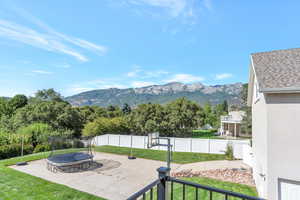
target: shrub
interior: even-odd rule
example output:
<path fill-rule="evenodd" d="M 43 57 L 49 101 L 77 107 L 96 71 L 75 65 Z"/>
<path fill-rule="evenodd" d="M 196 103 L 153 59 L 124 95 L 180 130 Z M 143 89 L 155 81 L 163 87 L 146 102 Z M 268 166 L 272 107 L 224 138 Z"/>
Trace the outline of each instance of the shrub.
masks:
<path fill-rule="evenodd" d="M 35 123 L 28 126 L 24 127 L 23 127 L 18 130 L 18 134 L 24 135 L 30 138 L 31 142 L 31 143 L 34 147 L 37 145 L 47 141 L 48 140 L 48 136 L 50 136 L 52 132 L 52 128 L 49 125 L 41 123 Z"/>
<path fill-rule="evenodd" d="M 38 144 L 34 149 L 33 153 L 43 152 L 50 151 L 51 150 L 51 146 L 48 144 Z"/>
<path fill-rule="evenodd" d="M 235 159 L 234 156 L 233 147 L 231 143 L 228 143 L 226 149 L 225 154 L 225 158 L 228 160 L 234 160 Z"/>
<path fill-rule="evenodd" d="M 100 117 L 93 121 L 88 123 L 84 126 L 83 132 L 83 136 L 95 136 L 110 133 L 121 133 L 128 132 L 129 130 L 127 126 L 126 122 L 123 117 L 118 117 L 110 118 Z"/>
<path fill-rule="evenodd" d="M 13 157 L 19 156 L 21 155 L 22 145 L 18 144 L 15 144 L 11 145 L 6 145 L 0 146 L 0 159 L 5 159 Z M 24 145 L 23 151 L 24 155 L 29 154 L 31 154 L 33 151 L 33 146 L 31 145 Z"/>
<path fill-rule="evenodd" d="M 10 141 L 9 137 L 9 133 L 7 133 L 3 131 L 0 130 L 0 146 L 9 144 L 9 139 Z"/>
<path fill-rule="evenodd" d="M 97 119 L 92 122 L 87 123 L 84 127 L 83 132 L 83 136 L 95 136 L 104 134 L 109 132 L 110 122 L 110 120 L 111 119 L 102 117 Z"/>

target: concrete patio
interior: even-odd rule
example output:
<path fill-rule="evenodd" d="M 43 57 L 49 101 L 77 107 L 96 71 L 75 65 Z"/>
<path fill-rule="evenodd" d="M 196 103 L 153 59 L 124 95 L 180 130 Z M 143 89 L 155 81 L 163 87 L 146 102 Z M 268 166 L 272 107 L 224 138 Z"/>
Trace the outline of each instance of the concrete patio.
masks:
<path fill-rule="evenodd" d="M 156 179 L 158 175 L 157 174 L 156 169 L 167 164 L 164 162 L 137 158 L 136 160 L 128 160 L 127 156 L 103 153 L 95 153 L 95 161 L 103 164 L 103 166 L 89 171 L 74 173 L 52 173 L 46 169 L 46 163 L 45 159 L 31 162 L 26 166 L 11 166 L 11 168 L 57 183 L 69 186 L 69 187 L 105 198 L 111 200 L 121 200 L 125 199 L 145 186 Z M 180 171 L 185 169 L 200 170 L 204 170 L 220 168 L 222 169 L 227 168 L 234 168 L 247 167 L 240 161 L 213 161 L 209 162 L 205 162 L 181 165 L 179 164 L 171 164 L 172 172 Z"/>

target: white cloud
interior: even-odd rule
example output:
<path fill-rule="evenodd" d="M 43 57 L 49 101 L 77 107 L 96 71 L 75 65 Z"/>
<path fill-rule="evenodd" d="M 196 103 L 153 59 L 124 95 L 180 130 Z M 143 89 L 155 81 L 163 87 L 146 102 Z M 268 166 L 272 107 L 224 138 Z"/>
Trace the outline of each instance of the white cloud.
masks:
<path fill-rule="evenodd" d="M 81 47 L 89 50 L 99 54 L 102 55 L 108 51 L 107 47 L 98 45 L 95 44 L 85 40 L 77 38 L 72 38 L 65 36 L 65 39 L 72 43 Z"/>
<path fill-rule="evenodd" d="M 154 82 L 138 81 L 133 81 L 135 82 L 132 82 L 131 86 L 135 88 L 144 87 L 152 85 L 156 85 L 155 84 Z"/>
<path fill-rule="evenodd" d="M 152 70 L 154 71 L 143 70 L 140 66 L 136 65 L 134 65 L 134 69 L 126 74 L 126 76 L 130 78 L 134 78 L 136 77 L 144 79 L 151 78 L 157 78 L 163 75 L 165 75 L 169 74 L 169 72 L 162 70 Z"/>
<path fill-rule="evenodd" d="M 220 74 L 216 74 L 215 77 L 216 80 L 221 80 L 231 78 L 233 75 L 229 73 L 224 73 Z"/>
<path fill-rule="evenodd" d="M 138 68 L 134 69 L 134 70 L 127 73 L 127 76 L 131 78 L 134 77 L 138 76 L 139 72 L 143 71 L 142 70 Z"/>
<path fill-rule="evenodd" d="M 159 7 L 164 8 L 168 10 L 171 16 L 176 17 L 182 13 L 185 9 L 187 5 L 187 0 L 135 0 L 146 4 L 147 4 L 151 6 Z"/>
<path fill-rule="evenodd" d="M 180 18 L 184 19 L 185 23 L 194 24 L 195 24 L 195 21 L 198 17 L 200 12 L 204 10 L 212 11 L 212 0 L 124 0 L 119 4 L 122 5 L 130 5 L 135 7 L 133 8 L 137 8 L 140 10 L 135 10 L 135 13 L 141 14 L 142 12 L 149 14 L 154 17 L 161 16 L 163 12 L 157 12 L 157 10 L 152 10 L 146 9 L 147 7 L 149 8 L 153 7 L 154 8 L 159 8 L 163 11 L 167 11 L 165 12 L 172 18 Z M 147 6 L 145 9 L 145 7 L 142 6 Z"/>
<path fill-rule="evenodd" d="M 56 31 L 51 27 L 37 18 L 33 16 L 29 13 L 23 9 L 19 8 L 17 8 L 16 11 L 30 21 L 49 33 L 58 37 L 64 40 L 82 48 L 85 49 L 92 51 L 95 53 L 102 55 L 107 52 L 107 47 L 100 45 L 98 45 L 89 41 L 79 38 L 68 36 L 62 33 Z"/>
<path fill-rule="evenodd" d="M 126 88 L 129 86 L 120 83 L 115 80 L 111 79 L 98 79 L 100 80 L 95 80 L 87 81 L 75 84 L 73 84 L 67 87 L 65 90 L 68 95 L 72 95 L 78 93 L 92 90 L 103 89 L 116 88 L 121 89 Z"/>
<path fill-rule="evenodd" d="M 106 53 L 107 49 L 106 47 L 98 45 L 82 39 L 65 35 L 54 30 L 39 20 L 27 14 L 24 14 L 29 20 L 33 22 L 41 28 L 41 31 L 37 31 L 19 24 L 9 21 L 0 19 L 0 37 L 2 37 L 13 40 L 45 50 L 55 52 L 72 56 L 81 61 L 88 61 L 88 58 L 79 51 L 72 48 L 75 47 L 91 51 L 100 55 Z"/>
<path fill-rule="evenodd" d="M 180 82 L 184 83 L 199 82 L 205 80 L 203 77 L 199 76 L 195 76 L 191 74 L 175 74 L 174 76 L 169 79 L 163 82 Z"/>
<path fill-rule="evenodd" d="M 144 78 L 155 78 L 160 77 L 160 76 L 169 74 L 169 72 L 162 70 L 156 70 L 152 71 L 145 71 L 143 79 Z"/>
<path fill-rule="evenodd" d="M 30 72 L 37 74 L 45 74 L 45 75 L 49 74 L 53 74 L 53 72 L 41 70 L 33 70 Z"/>

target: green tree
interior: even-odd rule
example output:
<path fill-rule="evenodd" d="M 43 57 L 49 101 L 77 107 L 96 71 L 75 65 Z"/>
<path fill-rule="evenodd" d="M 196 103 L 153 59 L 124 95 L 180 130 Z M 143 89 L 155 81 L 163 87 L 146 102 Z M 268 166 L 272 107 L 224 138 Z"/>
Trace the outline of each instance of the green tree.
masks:
<path fill-rule="evenodd" d="M 228 105 L 226 99 L 223 103 L 215 105 L 215 107 L 213 109 L 211 114 L 210 115 L 210 122 L 213 127 L 219 127 L 220 125 L 220 119 L 222 115 L 227 115 L 228 113 Z"/>
<path fill-rule="evenodd" d="M 123 106 L 122 110 L 123 114 L 127 115 L 130 114 L 132 110 L 130 106 L 128 105 L 130 104 L 125 103 Z"/>
<path fill-rule="evenodd" d="M 74 131 L 75 136 L 80 136 L 83 125 L 80 114 L 79 114 L 78 110 L 67 103 L 63 102 L 49 101 L 42 101 L 37 103 L 29 104 L 17 110 L 15 114 L 10 121 L 12 124 L 12 131 L 14 131 L 21 127 L 29 125 L 33 123 L 44 123 L 49 125 L 56 130 L 70 130 Z"/>
<path fill-rule="evenodd" d="M 110 118 L 109 131 L 114 134 L 128 134 L 130 131 L 128 127 L 128 124 L 125 118 L 123 117 L 113 117 L 115 118 Z"/>
<path fill-rule="evenodd" d="M 128 130 L 126 122 L 122 117 L 110 118 L 100 117 L 93 121 L 86 124 L 83 129 L 83 135 L 86 136 L 95 136 L 105 134 L 117 134 L 124 133 L 128 132 Z"/>
<path fill-rule="evenodd" d="M 53 129 L 49 125 L 41 123 L 36 123 L 20 128 L 17 132 L 17 133 L 25 136 L 30 138 L 31 144 L 35 147 L 39 144 L 43 143 L 48 141 L 48 137 L 52 134 Z"/>
<path fill-rule="evenodd" d="M 242 87 L 241 96 L 240 94 L 242 101 L 242 110 L 245 111 L 245 116 L 243 118 L 241 126 L 242 133 L 244 133 L 248 135 L 251 135 L 252 133 L 252 108 L 247 106 L 248 88 L 248 83 L 245 84 L 243 84 L 243 89 Z"/>
<path fill-rule="evenodd" d="M 108 106 L 106 110 L 107 110 L 106 113 L 106 117 L 112 118 L 115 117 L 119 117 L 123 115 L 122 111 L 119 106 L 115 106 L 111 105 L 109 106 Z"/>
<path fill-rule="evenodd" d="M 221 103 L 222 107 L 222 111 L 225 113 L 228 113 L 228 104 L 227 100 L 224 100 L 222 104 Z"/>
<path fill-rule="evenodd" d="M 38 90 L 35 94 L 35 99 L 45 101 L 51 101 L 62 102 L 64 101 L 61 95 L 52 88 L 48 89 Z"/>
<path fill-rule="evenodd" d="M 193 129 L 198 128 L 199 122 L 199 118 L 203 117 L 201 107 L 197 104 L 185 98 L 180 98 L 168 104 L 167 104 L 166 108 L 168 124 L 169 131 L 173 134 L 178 135 L 184 135 L 190 133 Z"/>
<path fill-rule="evenodd" d="M 9 100 L 7 99 L 2 97 L 1 99 L 0 97 L 0 117 L 5 116 L 9 116 L 9 117 L 13 114 L 14 110 L 12 106 L 9 104 Z"/>
<path fill-rule="evenodd" d="M 218 120 L 216 112 L 215 108 L 214 110 L 212 106 L 209 102 L 205 104 L 203 108 L 204 112 L 204 124 L 208 124 L 212 126 L 216 126 L 216 125 L 218 122 Z M 223 110 L 222 106 L 220 106 L 220 112 L 224 111 Z"/>
<path fill-rule="evenodd" d="M 243 106 L 247 106 L 247 102 L 248 92 L 248 83 L 244 83 L 246 84 L 243 84 L 243 89 L 242 87 L 241 95 L 240 95 L 242 100 L 242 104 Z"/>
<path fill-rule="evenodd" d="M 93 107 L 89 106 L 80 106 L 82 107 L 77 107 L 78 113 L 79 111 L 80 117 L 81 119 L 83 124 L 85 124 L 92 121 L 97 118 L 96 113 Z"/>
<path fill-rule="evenodd" d="M 27 106 L 28 101 L 27 97 L 24 95 L 18 94 L 20 95 L 16 95 L 11 99 L 10 99 L 8 103 L 11 105 L 14 110 L 24 107 L 26 104 Z"/>
<path fill-rule="evenodd" d="M 129 126 L 132 132 L 135 132 L 136 134 L 140 134 L 144 135 L 148 133 L 158 131 L 162 131 L 163 133 L 164 127 L 162 127 L 162 123 L 165 119 L 165 110 L 162 105 L 156 104 L 139 104 L 137 108 L 133 110 L 129 116 L 127 117 Z"/>
<path fill-rule="evenodd" d="M 241 132 L 247 135 L 251 135 L 252 133 L 252 116 L 251 107 L 244 107 L 243 109 L 245 112 L 245 116 L 243 118 L 241 125 Z"/>
<path fill-rule="evenodd" d="M 101 120 L 99 119 L 92 122 L 87 123 L 84 127 L 82 132 L 83 136 L 94 136 L 101 135 L 107 133 L 107 126 L 106 124 L 108 120 L 109 119 L 105 118 Z"/>

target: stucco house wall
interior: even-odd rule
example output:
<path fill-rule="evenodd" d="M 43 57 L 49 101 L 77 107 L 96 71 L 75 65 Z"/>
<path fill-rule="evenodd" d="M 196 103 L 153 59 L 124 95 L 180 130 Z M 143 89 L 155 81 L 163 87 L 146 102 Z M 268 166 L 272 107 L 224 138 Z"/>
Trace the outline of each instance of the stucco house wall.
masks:
<path fill-rule="evenodd" d="M 267 159 L 267 148 L 268 144 L 267 139 L 267 106 L 263 94 L 259 93 L 257 98 L 254 94 L 253 96 L 252 115 L 252 145 L 254 162 L 253 171 L 253 175 L 257 188 L 259 196 L 266 198 L 267 194 L 267 168 L 268 164 Z M 255 94 L 257 88 L 253 87 L 254 91 L 252 92 Z"/>
<path fill-rule="evenodd" d="M 267 180 L 268 199 L 273 200 L 280 200 L 279 195 L 278 186 L 280 178 L 296 181 L 300 181 L 300 110 L 300 93 L 288 94 L 281 93 L 283 94 L 266 94 L 265 96 L 267 107 L 268 133 L 267 148 L 267 161 L 268 165 Z"/>
<path fill-rule="evenodd" d="M 252 130 L 253 146 L 252 148 L 254 160 L 253 169 L 253 174 L 259 195 L 264 198 L 271 200 L 300 200 L 300 61 L 300 48 L 295 49 L 279 50 L 251 54 L 250 72 L 248 92 L 248 105 L 252 107 Z"/>

